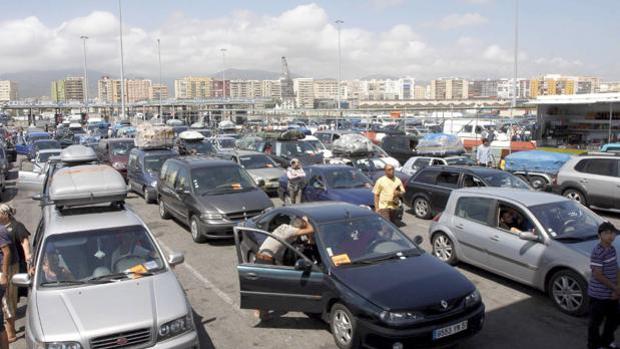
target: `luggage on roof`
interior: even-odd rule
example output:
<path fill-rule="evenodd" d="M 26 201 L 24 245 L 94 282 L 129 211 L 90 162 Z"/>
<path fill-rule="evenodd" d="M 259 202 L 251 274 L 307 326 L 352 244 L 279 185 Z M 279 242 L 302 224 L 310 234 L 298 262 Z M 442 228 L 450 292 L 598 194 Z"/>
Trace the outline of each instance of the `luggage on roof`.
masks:
<path fill-rule="evenodd" d="M 184 140 L 193 141 L 200 141 L 205 139 L 204 134 L 203 136 L 200 132 L 194 131 L 184 131 L 179 134 L 179 138 Z"/>
<path fill-rule="evenodd" d="M 571 157 L 570 155 L 561 153 L 534 150 L 532 151 L 525 151 L 515 152 L 505 157 L 506 165 L 505 169 L 508 171 L 522 171 L 541 172 L 551 174 L 557 174 L 559 170 Z"/>
<path fill-rule="evenodd" d="M 61 161 L 65 163 L 79 163 L 95 161 L 98 159 L 95 152 L 92 148 L 82 145 L 71 145 L 61 151 L 60 156 Z"/>
<path fill-rule="evenodd" d="M 78 166 L 61 168 L 52 176 L 49 192 L 49 198 L 55 205 L 60 207 L 75 206 L 80 206 L 110 202 L 111 203 L 124 201 L 127 195 L 127 186 L 121 174 L 110 166 L 104 165 L 80 165 Z"/>
<path fill-rule="evenodd" d="M 438 133 L 430 133 L 432 134 L 427 134 L 419 140 L 416 149 L 417 155 L 444 156 L 465 154 L 465 150 L 463 144 L 459 138 L 452 134 Z"/>
<path fill-rule="evenodd" d="M 147 123 L 143 123 L 137 127 L 135 142 L 136 147 L 143 149 L 172 148 L 174 142 L 174 131 L 172 127 L 166 126 L 157 126 Z"/>
<path fill-rule="evenodd" d="M 332 152 L 335 154 L 358 155 L 369 154 L 374 152 L 374 147 L 372 142 L 367 138 L 359 134 L 351 133 L 349 134 L 344 134 L 339 138 L 332 143 Z"/>

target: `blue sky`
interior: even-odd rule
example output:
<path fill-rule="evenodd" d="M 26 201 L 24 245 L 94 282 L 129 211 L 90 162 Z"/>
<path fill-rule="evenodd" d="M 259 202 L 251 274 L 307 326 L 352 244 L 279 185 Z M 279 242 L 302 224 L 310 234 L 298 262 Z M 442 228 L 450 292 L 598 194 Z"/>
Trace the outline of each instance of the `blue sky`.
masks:
<path fill-rule="evenodd" d="M 219 55 L 219 48 L 228 47 L 227 67 L 279 70 L 279 54 L 288 56 L 293 70 L 304 75 L 320 77 L 334 76 L 335 36 L 334 19 L 343 19 L 343 74 L 349 78 L 372 74 L 409 75 L 423 79 L 455 75 L 471 78 L 509 76 L 512 72 L 514 0 L 340 0 L 305 2 L 286 0 L 242 1 L 123 0 L 123 19 L 127 34 L 128 70 L 140 75 L 152 75 L 156 68 L 151 59 L 152 44 L 156 37 L 162 37 L 162 54 L 168 75 L 201 74 L 219 70 L 224 66 Z M 620 30 L 620 0 L 520 0 L 520 39 L 521 75 L 553 73 L 598 75 L 606 79 L 620 79 L 619 47 L 617 37 Z M 99 58 L 89 65 L 96 69 L 115 71 L 118 38 L 114 24 L 117 14 L 117 2 L 100 0 L 38 1 L 6 1 L 0 14 L 0 47 L 7 47 L 9 53 L 0 59 L 0 72 L 45 68 L 49 65 L 64 67 L 79 64 L 82 52 L 76 52 L 75 37 L 80 31 L 90 36 L 89 51 Z M 20 54 L 33 51 L 42 58 L 20 59 Z M 19 31 L 31 33 L 24 37 Z"/>

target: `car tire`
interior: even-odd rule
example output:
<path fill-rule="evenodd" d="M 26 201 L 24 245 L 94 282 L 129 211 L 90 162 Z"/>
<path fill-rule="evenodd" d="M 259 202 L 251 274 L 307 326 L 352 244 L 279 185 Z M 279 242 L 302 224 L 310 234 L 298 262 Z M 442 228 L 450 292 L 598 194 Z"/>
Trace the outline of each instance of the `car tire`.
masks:
<path fill-rule="evenodd" d="M 413 202 L 411 206 L 413 210 L 415 216 L 421 219 L 425 219 L 426 220 L 431 218 L 431 210 L 430 203 L 426 198 L 422 197 L 418 197 L 413 200 Z"/>
<path fill-rule="evenodd" d="M 588 285 L 581 275 L 571 270 L 565 269 L 557 272 L 549 279 L 548 290 L 549 295 L 554 304 L 561 311 L 572 316 L 583 316 L 587 311 L 589 307 L 589 299 L 587 293 Z"/>
<path fill-rule="evenodd" d="M 444 262 L 450 265 L 456 265 L 458 260 L 457 258 L 454 244 L 451 238 L 446 234 L 442 232 L 439 232 L 434 234 L 431 241 L 432 249 L 432 253 L 435 257 Z"/>
<path fill-rule="evenodd" d="M 569 188 L 570 189 L 566 189 L 563 193 L 563 196 L 567 198 L 578 202 L 585 206 L 588 206 L 587 200 L 585 196 L 581 191 L 577 189 Z"/>
<path fill-rule="evenodd" d="M 204 236 L 203 232 L 200 231 L 200 227 L 197 216 L 192 216 L 190 219 L 190 231 L 193 241 L 197 243 L 203 243 L 206 241 L 206 237 Z"/>
<path fill-rule="evenodd" d="M 163 202 L 162 198 L 159 198 L 159 214 L 161 218 L 166 220 L 171 218 L 171 216 L 168 210 L 166 209 L 164 201 Z"/>
<path fill-rule="evenodd" d="M 155 199 L 146 186 L 144 186 L 142 192 L 143 192 L 143 196 L 146 204 L 150 204 L 154 202 L 155 200 Z"/>
<path fill-rule="evenodd" d="M 537 191 L 543 191 L 547 185 L 547 181 L 543 177 L 539 176 L 531 176 L 529 182 L 533 188 Z"/>
<path fill-rule="evenodd" d="M 340 303 L 335 303 L 331 309 L 330 314 L 330 328 L 336 344 L 339 349 L 347 349 L 358 348 L 361 342 L 357 331 L 356 319 L 348 309 L 348 308 Z"/>

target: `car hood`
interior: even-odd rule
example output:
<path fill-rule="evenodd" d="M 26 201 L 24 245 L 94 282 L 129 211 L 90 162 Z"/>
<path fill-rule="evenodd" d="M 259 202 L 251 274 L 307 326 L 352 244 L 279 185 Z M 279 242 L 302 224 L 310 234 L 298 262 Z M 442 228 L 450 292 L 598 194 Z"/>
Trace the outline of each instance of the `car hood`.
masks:
<path fill-rule="evenodd" d="M 263 179 L 274 179 L 278 178 L 284 173 L 284 169 L 274 167 L 274 168 L 249 169 L 246 171 L 254 178 L 259 177 Z"/>
<path fill-rule="evenodd" d="M 209 195 L 199 196 L 198 199 L 207 211 L 217 211 L 220 213 L 224 214 L 243 211 L 250 211 L 263 210 L 269 207 L 273 207 L 273 204 L 267 195 L 261 189 L 252 189 L 254 190 L 235 193 L 235 192 L 226 193 L 221 195 Z"/>
<path fill-rule="evenodd" d="M 437 304 L 442 300 L 450 300 L 466 296 L 475 290 L 475 286 L 460 273 L 450 266 L 425 253 L 417 257 L 412 257 L 402 260 L 390 260 L 366 266 L 354 266 L 334 268 L 333 273 L 336 279 L 367 300 L 385 310 L 414 310 Z"/>
<path fill-rule="evenodd" d="M 349 189 L 330 189 L 329 192 L 330 200 L 335 201 L 341 201 L 357 205 L 366 205 L 370 207 L 374 207 L 374 196 L 371 189 L 365 188 L 351 188 Z"/>
<path fill-rule="evenodd" d="M 599 239 L 594 239 L 585 241 L 573 243 L 562 243 L 565 247 L 589 258 L 591 254 L 596 245 L 599 243 Z M 613 245 L 617 251 L 620 251 L 620 239 L 615 239 Z M 562 242 L 561 240 L 558 242 Z"/>
<path fill-rule="evenodd" d="M 190 311 L 182 288 L 171 271 L 148 277 L 98 285 L 64 289 L 51 289 L 37 292 L 35 303 L 45 342 L 56 341 L 74 340 L 82 338 L 89 338 L 131 330 L 143 328 L 154 328 L 158 325 L 185 315 Z"/>

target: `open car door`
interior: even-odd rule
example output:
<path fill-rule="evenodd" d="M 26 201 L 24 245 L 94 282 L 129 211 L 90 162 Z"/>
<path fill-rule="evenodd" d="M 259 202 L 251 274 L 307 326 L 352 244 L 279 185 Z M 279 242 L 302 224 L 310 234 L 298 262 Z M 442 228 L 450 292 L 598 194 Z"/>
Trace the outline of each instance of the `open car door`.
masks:
<path fill-rule="evenodd" d="M 36 172 L 32 170 L 28 171 L 27 170 L 23 170 L 24 164 L 31 164 L 27 161 L 21 161 L 19 168 L 17 182 L 17 188 L 21 190 L 26 190 L 38 192 L 42 192 L 46 171 L 46 165 L 43 169 L 39 169 Z"/>
<path fill-rule="evenodd" d="M 284 311 L 297 311 L 309 313 L 322 313 L 324 308 L 324 294 L 327 289 L 325 282 L 325 275 L 319 266 L 288 243 L 268 232 L 254 228 L 240 227 L 234 227 L 234 235 L 238 259 L 237 269 L 240 287 L 240 308 L 245 309 L 258 309 Z M 250 239 L 250 235 L 257 236 L 270 237 L 276 240 L 295 253 L 298 258 L 294 266 L 260 264 L 248 262 L 241 252 L 240 243 L 242 239 Z"/>

